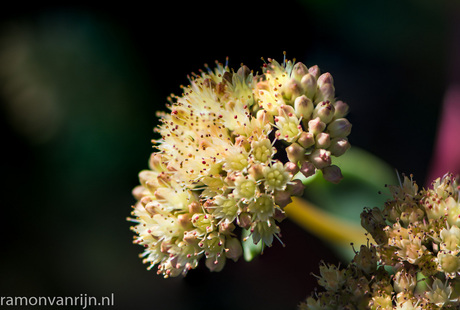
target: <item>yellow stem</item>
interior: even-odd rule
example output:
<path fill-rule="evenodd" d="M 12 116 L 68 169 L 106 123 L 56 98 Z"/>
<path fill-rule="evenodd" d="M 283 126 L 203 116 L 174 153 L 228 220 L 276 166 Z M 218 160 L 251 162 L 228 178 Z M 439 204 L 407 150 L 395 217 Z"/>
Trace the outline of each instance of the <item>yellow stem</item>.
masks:
<path fill-rule="evenodd" d="M 368 241 L 372 241 L 370 236 L 366 236 L 364 228 L 337 217 L 328 212 L 322 210 L 307 201 L 300 198 L 293 197 L 293 202 L 287 206 L 284 209 L 288 217 L 306 230 L 316 235 L 321 238 L 338 245 L 348 245 L 353 242 L 356 245 L 366 244 Z"/>

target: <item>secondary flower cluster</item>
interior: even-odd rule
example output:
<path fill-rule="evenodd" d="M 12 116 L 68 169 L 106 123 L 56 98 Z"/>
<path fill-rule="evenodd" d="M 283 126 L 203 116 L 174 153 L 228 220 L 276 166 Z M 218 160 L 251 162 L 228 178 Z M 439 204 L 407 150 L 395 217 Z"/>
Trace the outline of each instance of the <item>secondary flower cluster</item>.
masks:
<path fill-rule="evenodd" d="M 196 266 L 204 255 L 207 267 L 213 271 L 221 271 L 227 258 L 236 260 L 242 255 L 242 246 L 235 232 L 236 227 L 249 230 L 253 242 L 271 246 L 274 236 L 278 238 L 280 230 L 276 223 L 284 218 L 283 208 L 290 202 L 292 195 L 301 195 L 304 187 L 296 175 L 312 176 L 319 169 L 330 182 L 339 182 L 342 176 L 339 168 L 331 163 L 331 156 L 341 156 L 349 147 L 348 137 L 352 126 L 345 117 L 349 107 L 341 101 L 335 101 L 333 81 L 329 72 L 321 75 L 317 65 L 308 69 L 304 64 L 285 61 L 281 64 L 271 59 L 264 65 L 262 75 L 255 75 L 244 65 L 235 72 L 218 62 L 214 71 L 206 66 L 207 71 L 192 76 L 182 95 L 170 97 L 169 113 L 159 113 L 161 124 L 156 130 L 162 137 L 156 143 L 157 151 L 150 156 L 149 169 L 140 172 L 139 177 L 141 185 L 132 190 L 137 202 L 132 213 L 136 226 L 132 227 L 136 234 L 134 242 L 145 247 L 143 262 L 158 266 L 158 273 L 167 277 L 185 274 Z"/>
<path fill-rule="evenodd" d="M 457 310 L 460 305 L 460 214 L 459 187 L 453 175 L 447 174 L 442 178 L 433 182 L 433 189 L 419 190 L 415 182 L 406 177 L 400 186 L 389 186 L 393 198 L 387 201 L 383 210 L 376 208 L 361 213 L 362 225 L 371 235 L 377 244 L 376 246 L 363 246 L 346 269 L 340 269 L 332 265 L 323 264 L 320 268 L 319 284 L 327 290 L 310 297 L 301 305 L 299 309 L 396 309 L 400 310 L 453 308 Z M 384 266 L 392 270 L 392 275 L 385 270 Z"/>

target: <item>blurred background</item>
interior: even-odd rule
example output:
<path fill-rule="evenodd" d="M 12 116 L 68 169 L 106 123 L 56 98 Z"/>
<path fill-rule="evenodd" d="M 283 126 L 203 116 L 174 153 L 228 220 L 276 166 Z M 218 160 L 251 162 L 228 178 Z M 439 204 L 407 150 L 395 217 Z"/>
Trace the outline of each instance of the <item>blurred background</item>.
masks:
<path fill-rule="evenodd" d="M 458 80 L 459 8 L 457 1 L 402 0 L 392 1 L 287 0 L 274 5 L 264 1 L 257 7 L 242 1 L 208 5 L 191 2 L 157 2 L 148 8 L 129 3 L 105 5 L 74 4 L 58 5 L 12 5 L 0 13 L 0 131 L 1 135 L 0 296 L 106 296 L 115 293 L 115 309 L 294 309 L 318 285 L 311 273 L 318 273 L 319 260 L 337 264 L 341 259 L 327 243 L 287 219 L 280 224 L 285 249 L 278 243 L 251 262 L 229 262 L 221 273 L 211 273 L 205 268 L 194 269 L 186 278 L 164 279 L 145 268 L 138 256 L 142 248 L 131 243 L 133 235 L 126 220 L 134 201 L 130 190 L 138 184 L 137 173 L 146 167 L 157 122 L 155 111 L 164 109 L 169 93 L 181 94 L 179 85 L 188 83 L 187 75 L 228 56 L 230 67 L 237 69 L 241 62 L 260 73 L 261 57 L 282 60 L 284 52 L 309 66 L 316 64 L 333 75 L 337 96 L 351 106 L 349 118 L 353 125 L 350 144 L 369 152 L 400 172 L 410 174 L 423 186 L 430 172 L 446 91 Z M 358 208 L 375 206 L 363 201 Z M 351 214 L 359 220 L 359 212 Z"/>

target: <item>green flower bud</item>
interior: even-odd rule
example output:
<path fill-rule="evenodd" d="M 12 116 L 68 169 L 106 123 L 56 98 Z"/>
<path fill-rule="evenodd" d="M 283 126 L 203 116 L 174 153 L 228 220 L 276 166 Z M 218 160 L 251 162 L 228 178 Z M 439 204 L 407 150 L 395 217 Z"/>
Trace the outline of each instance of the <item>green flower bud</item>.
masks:
<path fill-rule="evenodd" d="M 283 95 L 288 101 L 299 96 L 304 93 L 304 89 L 300 82 L 293 78 L 291 78 L 283 85 L 282 89 L 282 93 Z"/>
<path fill-rule="evenodd" d="M 294 65 L 294 66 L 291 73 L 291 78 L 293 78 L 298 81 L 300 81 L 303 76 L 309 73 L 308 69 L 303 63 L 299 62 Z"/>
<path fill-rule="evenodd" d="M 296 115 L 300 118 L 301 117 L 304 119 L 310 119 L 311 116 L 314 108 L 314 106 L 312 102 L 307 96 L 303 95 L 301 96 L 296 98 L 294 102 L 294 106 Z"/>
<path fill-rule="evenodd" d="M 304 75 L 301 80 L 301 84 L 305 92 L 305 95 L 310 98 L 313 98 L 316 93 L 317 87 L 317 82 L 314 76 L 310 73 L 305 75 Z"/>

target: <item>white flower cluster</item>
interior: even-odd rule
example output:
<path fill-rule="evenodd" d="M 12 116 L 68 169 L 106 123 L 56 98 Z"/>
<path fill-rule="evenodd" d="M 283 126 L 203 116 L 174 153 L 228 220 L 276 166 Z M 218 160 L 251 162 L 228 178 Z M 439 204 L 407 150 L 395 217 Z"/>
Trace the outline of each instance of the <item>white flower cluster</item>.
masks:
<path fill-rule="evenodd" d="M 264 65 L 262 75 L 255 75 L 245 66 L 234 72 L 222 64 L 192 77 L 189 86 L 183 88 L 183 95 L 170 97 L 169 113 L 159 113 L 162 125 L 155 130 L 162 136 L 156 143 L 157 151 L 151 155 L 148 170 L 141 171 L 139 175 L 141 185 L 132 190 L 137 202 L 132 213 L 136 235 L 134 242 L 145 247 L 143 262 L 158 266 L 158 272 L 166 277 L 183 274 L 197 266 L 199 260 L 204 256 L 208 267 L 213 271 L 221 271 L 227 258 L 237 260 L 243 252 L 236 234 L 236 227 L 248 229 L 253 242 L 271 246 L 274 236 L 278 237 L 280 230 L 276 223 L 285 217 L 283 209 L 291 200 L 291 196 L 302 194 L 304 186 L 296 176 L 299 172 L 308 177 L 320 169 L 327 180 L 337 183 L 341 178 L 340 169 L 331 163 L 331 156 L 341 156 L 349 147 L 347 138 L 352 126 L 345 117 L 349 107 L 341 101 L 335 101 L 332 77 L 327 73 L 320 75 L 317 65 L 308 69 L 304 64 L 285 61 L 281 64 L 272 59 Z"/>
<path fill-rule="evenodd" d="M 417 184 L 406 176 L 401 186 L 390 186 L 390 191 L 393 197 L 386 202 L 383 210 L 376 208 L 364 211 L 361 215 L 363 227 L 370 233 L 377 244 L 376 246 L 362 246 L 350 265 L 342 271 L 334 266 L 320 266 L 319 284 L 327 290 L 310 297 L 301 305 L 300 309 L 393 309 L 397 310 L 448 309 L 460 309 L 460 205 L 458 184 L 451 174 L 447 174 L 441 179 L 433 181 L 433 188 L 419 190 Z M 391 268 L 394 274 L 390 275 L 383 267 Z"/>

